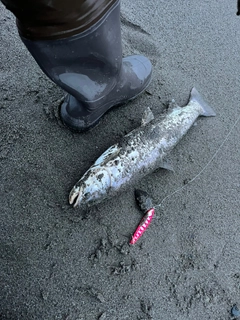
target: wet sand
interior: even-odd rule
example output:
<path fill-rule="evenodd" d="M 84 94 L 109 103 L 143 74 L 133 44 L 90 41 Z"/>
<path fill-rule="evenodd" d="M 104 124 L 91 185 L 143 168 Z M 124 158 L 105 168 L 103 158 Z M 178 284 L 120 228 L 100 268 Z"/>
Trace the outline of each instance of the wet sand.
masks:
<path fill-rule="evenodd" d="M 0 155 L 1 173 L 0 310 L 0 319 L 89 320 L 137 320 L 141 319 L 170 320 L 222 320 L 231 319 L 231 308 L 236 302 L 240 307 L 240 210 L 240 112 L 239 83 L 240 22 L 234 2 L 207 0 L 196 5 L 191 1 L 131 1 L 123 0 L 121 11 L 123 50 L 124 55 L 142 53 L 150 58 L 154 68 L 152 81 L 146 92 L 132 102 L 108 113 L 96 128 L 84 134 L 73 133 L 63 126 L 58 116 L 58 104 L 64 93 L 44 75 L 19 39 L 13 16 L 0 3 L 0 118 L 1 144 Z M 148 176 L 124 193 L 85 212 L 72 208 L 68 203 L 68 194 L 74 184 L 102 152 L 128 132 L 140 125 L 142 115 L 147 106 L 151 108 L 154 114 L 161 114 L 169 100 L 174 99 L 180 106 L 187 103 L 190 91 L 194 85 L 217 113 L 216 118 L 200 118 L 171 154 L 170 159 L 175 172 L 159 170 Z M 135 246 L 129 246 L 128 242 L 142 215 L 135 203 L 134 188 L 143 189 L 152 195 L 156 205 L 161 204 L 151 225 Z"/>

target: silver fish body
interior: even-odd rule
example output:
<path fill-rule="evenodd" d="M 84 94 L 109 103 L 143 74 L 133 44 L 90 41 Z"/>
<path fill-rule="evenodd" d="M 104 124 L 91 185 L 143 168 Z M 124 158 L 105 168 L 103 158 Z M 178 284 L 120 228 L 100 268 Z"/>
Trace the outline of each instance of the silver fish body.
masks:
<path fill-rule="evenodd" d="M 112 146 L 103 153 L 75 185 L 71 191 L 69 197 L 69 203 L 82 208 L 99 203 L 103 200 L 112 197 L 135 183 L 146 175 L 163 166 L 163 159 L 174 147 L 187 132 L 199 116 L 215 116 L 214 112 L 203 100 L 195 88 L 193 87 L 188 104 L 184 107 L 180 107 L 176 106 L 163 115 L 135 129 L 122 138 L 120 142 Z"/>

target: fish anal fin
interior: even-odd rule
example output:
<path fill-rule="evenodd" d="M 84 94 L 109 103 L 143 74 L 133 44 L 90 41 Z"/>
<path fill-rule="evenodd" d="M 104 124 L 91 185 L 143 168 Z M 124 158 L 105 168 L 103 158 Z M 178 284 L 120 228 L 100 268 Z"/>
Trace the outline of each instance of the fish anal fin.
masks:
<path fill-rule="evenodd" d="M 149 107 L 147 107 L 143 114 L 142 121 L 141 120 L 141 125 L 144 126 L 150 122 L 154 119 L 154 117 L 153 113 Z"/>
<path fill-rule="evenodd" d="M 159 164 L 159 168 L 167 170 L 174 172 L 174 169 L 171 163 L 168 159 L 164 159 L 160 161 Z"/>

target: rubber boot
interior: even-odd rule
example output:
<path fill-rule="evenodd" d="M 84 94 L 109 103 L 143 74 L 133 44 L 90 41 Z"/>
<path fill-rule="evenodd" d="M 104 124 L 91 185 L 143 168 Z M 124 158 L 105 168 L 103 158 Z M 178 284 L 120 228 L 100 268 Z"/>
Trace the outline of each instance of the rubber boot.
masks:
<path fill-rule="evenodd" d="M 84 131 L 96 125 L 101 117 L 113 106 L 125 103 L 139 95 L 147 87 L 150 82 L 152 70 L 151 62 L 145 57 L 140 55 L 129 56 L 122 59 L 122 51 L 120 21 L 120 2 L 117 2 L 101 19 L 87 30 L 75 36 L 69 38 L 54 40 L 33 41 L 23 38 L 22 39 L 28 49 L 46 75 L 54 82 L 66 91 L 68 94 L 61 106 L 60 113 L 62 121 L 70 128 L 79 131 Z"/>

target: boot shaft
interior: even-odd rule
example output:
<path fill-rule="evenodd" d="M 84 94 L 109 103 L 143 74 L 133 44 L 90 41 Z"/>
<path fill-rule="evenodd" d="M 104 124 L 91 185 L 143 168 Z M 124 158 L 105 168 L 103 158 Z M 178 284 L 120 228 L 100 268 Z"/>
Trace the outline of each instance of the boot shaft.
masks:
<path fill-rule="evenodd" d="M 63 39 L 34 41 L 22 37 L 22 39 L 28 49 L 46 75 L 54 82 L 67 92 L 68 94 L 61 106 L 60 114 L 63 121 L 67 126 L 75 130 L 82 131 L 86 130 L 96 125 L 100 118 L 113 106 L 125 103 L 139 95 L 146 87 L 150 83 L 152 68 L 151 63 L 147 58 L 140 55 L 122 58 L 121 30 L 120 25 L 120 1 L 117 1 L 101 19 L 87 30 L 74 36 Z"/>
<path fill-rule="evenodd" d="M 81 101 L 91 101 L 100 99 L 103 95 L 107 95 L 116 84 L 117 76 L 121 69 L 122 61 L 121 31 L 120 26 L 120 3 L 118 1 L 97 23 L 87 30 L 75 36 L 63 39 L 55 40 L 32 41 L 22 37 L 22 40 L 43 71 L 50 79 L 76 98 Z"/>

